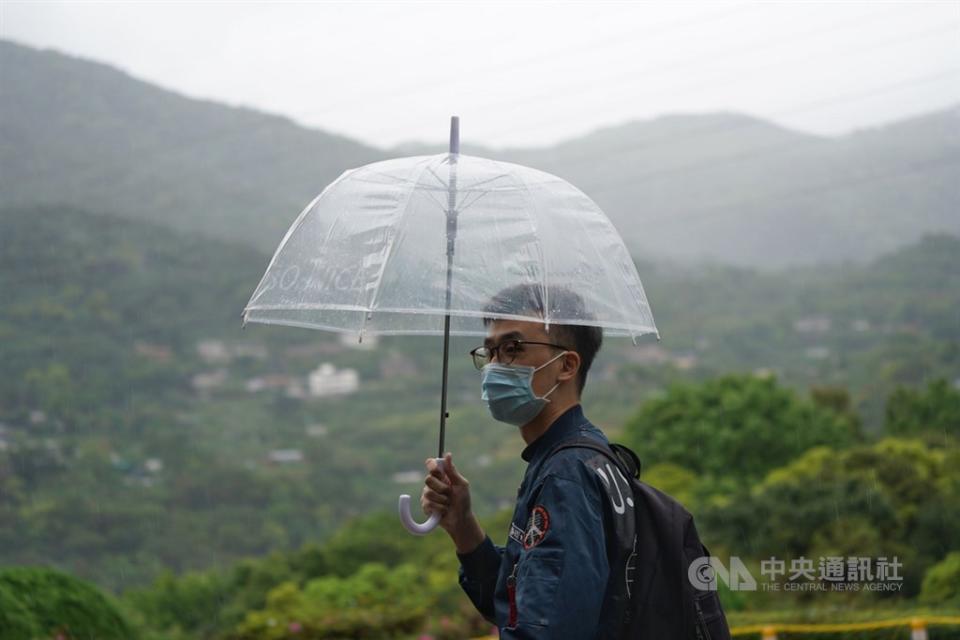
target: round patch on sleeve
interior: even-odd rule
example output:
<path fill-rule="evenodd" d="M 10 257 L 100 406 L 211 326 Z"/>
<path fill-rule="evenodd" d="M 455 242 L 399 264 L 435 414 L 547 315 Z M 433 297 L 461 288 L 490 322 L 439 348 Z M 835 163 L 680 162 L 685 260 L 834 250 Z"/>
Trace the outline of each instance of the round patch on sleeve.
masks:
<path fill-rule="evenodd" d="M 550 523 L 550 517 L 548 512 L 543 506 L 537 505 L 533 510 L 528 521 L 527 528 L 524 534 L 523 541 L 524 549 L 529 549 L 538 545 L 545 537 L 549 529 Z"/>

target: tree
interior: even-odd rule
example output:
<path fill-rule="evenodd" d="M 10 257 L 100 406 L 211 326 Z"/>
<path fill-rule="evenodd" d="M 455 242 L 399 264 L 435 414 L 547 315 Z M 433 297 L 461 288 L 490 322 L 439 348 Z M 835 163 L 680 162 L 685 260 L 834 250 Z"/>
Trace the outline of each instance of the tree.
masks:
<path fill-rule="evenodd" d="M 43 637 L 53 637 L 59 633 L 72 638 L 94 638 L 105 640 L 125 640 L 135 636 L 131 624 L 112 601 L 92 585 L 55 570 L 41 567 L 14 567 L 0 570 L 0 635 L 7 640 L 30 640 Z"/>
<path fill-rule="evenodd" d="M 124 595 L 124 600 L 141 615 L 145 624 L 154 629 L 162 630 L 181 629 L 207 636 L 219 628 L 221 623 L 219 611 L 228 594 L 227 581 L 222 574 L 213 572 L 191 572 L 177 578 L 172 572 L 165 571 L 156 579 L 151 587 L 132 590 Z"/>
<path fill-rule="evenodd" d="M 887 439 L 871 445 L 863 445 L 842 451 L 818 446 L 789 464 L 770 472 L 763 481 L 722 504 L 709 506 L 699 515 L 706 536 L 719 541 L 736 553 L 762 558 L 773 556 L 784 558 L 836 556 L 898 556 L 903 563 L 904 595 L 916 595 L 925 568 L 942 558 L 960 520 L 954 515 L 960 506 L 960 470 L 951 454 L 914 440 Z"/>
<path fill-rule="evenodd" d="M 885 414 L 885 428 L 888 434 L 899 436 L 920 436 L 932 442 L 944 443 L 950 439 L 960 437 L 960 390 L 951 387 L 945 378 L 931 381 L 925 390 L 899 387 L 888 398 Z"/>
<path fill-rule="evenodd" d="M 924 577 L 920 600 L 926 604 L 942 606 L 960 606 L 960 550 L 951 553 L 941 562 L 929 568 Z"/>
<path fill-rule="evenodd" d="M 667 462 L 675 464 L 708 478 L 735 477 L 739 483 L 747 484 L 760 478 L 769 470 L 786 463 L 811 447 L 821 445 L 843 447 L 855 441 L 857 422 L 847 414 L 822 407 L 777 384 L 775 379 L 738 375 L 729 375 L 700 384 L 678 384 L 671 387 L 665 396 L 647 402 L 636 416 L 627 424 L 624 439 L 639 454 L 645 465 Z"/>
<path fill-rule="evenodd" d="M 381 564 L 372 563 L 363 566 L 357 573 L 345 578 L 331 576 L 310 580 L 301 588 L 296 582 L 284 582 L 269 592 L 264 610 L 250 612 L 233 637 L 240 639 L 253 638 L 276 639 L 301 637 L 320 638 L 349 638 L 394 637 L 401 634 L 410 634 L 423 626 L 431 600 L 415 566 L 407 564 L 390 569 Z"/>

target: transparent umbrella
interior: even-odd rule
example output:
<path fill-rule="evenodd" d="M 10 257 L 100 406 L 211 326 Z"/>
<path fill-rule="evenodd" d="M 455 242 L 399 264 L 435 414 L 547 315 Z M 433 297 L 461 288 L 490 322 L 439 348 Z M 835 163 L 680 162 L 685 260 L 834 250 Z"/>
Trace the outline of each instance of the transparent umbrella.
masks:
<path fill-rule="evenodd" d="M 483 317 L 530 320 L 530 311 L 488 313 L 483 309 L 496 294 L 513 285 L 528 285 L 540 290 L 545 313 L 535 319 L 545 323 L 602 326 L 606 335 L 632 337 L 658 332 L 636 268 L 618 232 L 598 206 L 575 186 L 553 175 L 524 166 L 459 154 L 459 119 L 451 120 L 450 153 L 386 160 L 344 172 L 305 208 L 285 235 L 243 312 L 243 321 L 304 327 L 363 335 L 444 335 L 438 456 L 443 458 L 450 335 L 485 335 Z M 414 533 L 424 533 L 435 527 L 438 517 L 435 513 L 422 525 L 411 520 L 408 496 L 400 496 L 399 507 L 404 525 Z M 571 290 L 583 298 L 585 312 L 550 303 L 550 293 L 560 288 Z"/>

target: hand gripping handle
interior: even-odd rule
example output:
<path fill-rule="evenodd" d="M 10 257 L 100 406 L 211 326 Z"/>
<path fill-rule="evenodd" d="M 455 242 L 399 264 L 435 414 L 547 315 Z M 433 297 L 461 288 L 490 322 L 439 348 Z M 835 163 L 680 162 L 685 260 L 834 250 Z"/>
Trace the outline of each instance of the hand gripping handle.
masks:
<path fill-rule="evenodd" d="M 434 529 L 441 519 L 441 515 L 437 513 L 432 513 L 426 521 L 421 524 L 414 521 L 410 511 L 411 496 L 404 494 L 399 496 L 398 507 L 400 518 L 403 525 L 409 532 L 415 535 L 425 535 Z M 443 458 L 435 458 L 439 470 L 443 471 Z"/>

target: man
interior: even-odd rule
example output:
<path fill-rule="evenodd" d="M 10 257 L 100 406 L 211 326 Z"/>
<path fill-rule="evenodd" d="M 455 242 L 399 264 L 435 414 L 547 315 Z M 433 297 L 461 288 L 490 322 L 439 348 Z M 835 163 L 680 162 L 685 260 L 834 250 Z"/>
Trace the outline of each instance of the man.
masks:
<path fill-rule="evenodd" d="M 551 325 L 548 330 L 543 322 L 485 318 L 488 333 L 483 346 L 472 351 L 476 365 L 482 368 L 482 396 L 494 418 L 518 430 L 526 445 L 521 455 L 528 464 L 504 548 L 493 544 L 471 511 L 469 483 L 457 470 L 450 454 L 446 453 L 442 472 L 431 458 L 420 503 L 425 512 L 443 514 L 439 523 L 452 538 L 461 563 L 460 584 L 482 615 L 500 628 L 501 638 L 585 638 L 613 637 L 617 622 L 607 585 L 612 577 L 608 555 L 614 515 L 599 475 L 586 461 L 597 459 L 596 452 L 582 448 L 567 448 L 549 456 L 560 443 L 584 436 L 606 444 L 606 436 L 585 417 L 579 401 L 589 370 L 602 341 L 601 328 L 576 325 Z M 486 307 L 486 313 L 543 316 L 544 303 L 538 287 L 517 286 L 500 292 Z M 580 297 L 563 289 L 551 289 L 548 303 L 554 317 L 589 319 Z"/>

